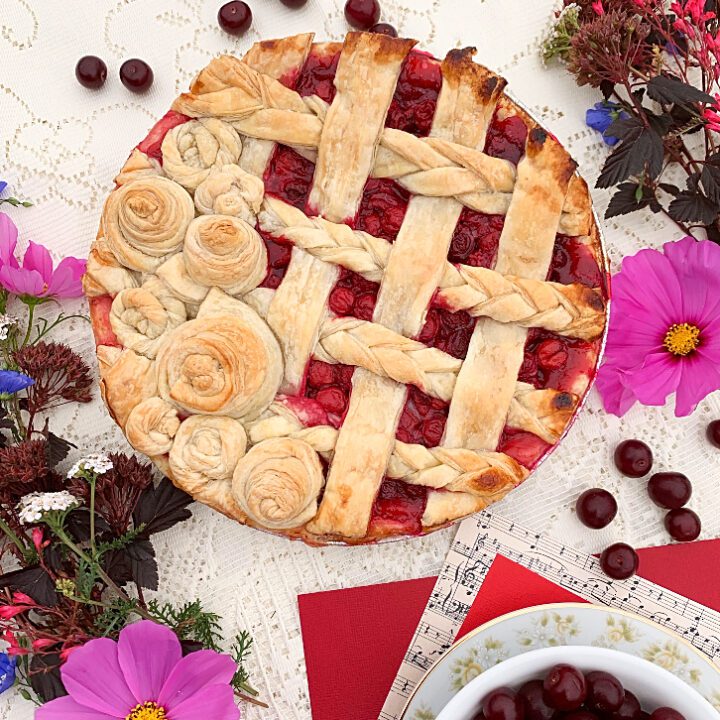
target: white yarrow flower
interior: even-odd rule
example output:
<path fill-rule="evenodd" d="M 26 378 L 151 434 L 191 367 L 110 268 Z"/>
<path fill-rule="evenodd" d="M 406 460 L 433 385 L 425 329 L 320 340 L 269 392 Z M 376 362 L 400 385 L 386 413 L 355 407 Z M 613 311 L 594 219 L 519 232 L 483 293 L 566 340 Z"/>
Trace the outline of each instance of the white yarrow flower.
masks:
<path fill-rule="evenodd" d="M 67 474 L 67 478 L 73 478 L 83 473 L 90 472 L 101 475 L 113 468 L 112 462 L 106 454 L 95 453 L 87 456 L 74 464 Z"/>
<path fill-rule="evenodd" d="M 12 316 L 5 314 L 0 314 L 0 341 L 6 340 L 8 337 L 10 329 L 14 326 L 17 325 L 19 321 L 17 317 Z"/>
<path fill-rule="evenodd" d="M 17 505 L 18 514 L 20 521 L 24 524 L 33 524 L 41 521 L 46 513 L 52 511 L 65 511 L 78 507 L 81 503 L 79 499 L 67 491 L 45 493 L 35 492 L 24 496 Z"/>

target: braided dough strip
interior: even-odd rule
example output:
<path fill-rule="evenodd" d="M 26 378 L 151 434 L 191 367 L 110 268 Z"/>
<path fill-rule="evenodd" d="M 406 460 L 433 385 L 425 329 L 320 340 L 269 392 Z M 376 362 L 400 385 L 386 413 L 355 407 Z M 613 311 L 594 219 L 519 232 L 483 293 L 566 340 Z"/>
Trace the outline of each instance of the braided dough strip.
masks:
<path fill-rule="evenodd" d="M 315 149 L 319 146 L 325 118 L 318 110 L 322 107 L 308 102 L 273 78 L 258 72 L 236 58 L 224 56 L 213 61 L 218 71 L 213 75 L 224 80 L 206 84 L 195 82 L 189 93 L 182 94 L 174 103 L 173 110 L 192 117 L 217 117 L 231 123 L 238 132 L 249 137 L 275 141 L 288 145 Z M 452 197 L 471 208 L 482 212 L 505 214 L 509 206 L 515 179 L 515 170 L 508 161 L 488 156 L 447 139 L 419 138 L 397 129 L 385 128 L 380 137 L 380 145 L 372 172 L 372 176 L 393 178 L 413 193 L 439 197 Z M 576 236 L 588 233 L 592 218 L 584 182 L 575 176 L 571 181 L 558 232 Z"/>
<path fill-rule="evenodd" d="M 478 498 L 486 498 L 491 502 L 498 500 L 528 477 L 528 471 L 512 458 L 502 453 L 492 452 L 478 452 L 440 447 L 428 448 L 418 444 L 410 444 L 396 440 L 387 470 L 387 476 L 407 483 L 455 492 L 469 493 Z M 248 426 L 250 442 L 259 443 L 269 438 L 289 438 L 303 441 L 328 460 L 332 458 L 339 431 L 331 426 L 304 427 L 294 413 L 279 403 L 274 403 L 262 418 Z"/>
<path fill-rule="evenodd" d="M 541 327 L 560 334 L 588 340 L 600 336 L 605 326 L 605 306 L 600 292 L 580 284 L 568 285 L 501 274 L 491 269 L 452 264 L 447 262 L 440 283 L 439 300 L 452 311 L 462 310 L 474 316 L 486 316 L 503 323 L 510 323 L 526 327 Z M 375 282 L 382 280 L 392 247 L 388 241 L 321 218 L 309 218 L 301 211 L 275 198 L 266 197 L 259 218 L 261 228 L 275 237 L 283 237 L 321 260 L 348 268 Z"/>

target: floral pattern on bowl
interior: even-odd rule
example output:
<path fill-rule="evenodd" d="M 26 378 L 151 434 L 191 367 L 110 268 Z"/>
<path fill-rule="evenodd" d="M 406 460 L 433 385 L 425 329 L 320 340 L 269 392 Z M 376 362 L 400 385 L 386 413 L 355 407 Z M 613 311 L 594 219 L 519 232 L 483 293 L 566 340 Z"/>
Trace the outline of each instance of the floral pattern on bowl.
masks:
<path fill-rule="evenodd" d="M 677 635 L 659 625 L 633 614 L 607 607 L 574 603 L 536 607 L 503 616 L 475 630 L 455 644 L 427 674 L 411 697 L 401 720 L 434 720 L 450 699 L 468 683 L 487 669 L 511 657 L 536 649 L 564 645 L 587 645 L 613 649 L 643 658 L 668 670 L 693 687 L 720 711 L 720 669 L 713 665 L 709 658 Z"/>

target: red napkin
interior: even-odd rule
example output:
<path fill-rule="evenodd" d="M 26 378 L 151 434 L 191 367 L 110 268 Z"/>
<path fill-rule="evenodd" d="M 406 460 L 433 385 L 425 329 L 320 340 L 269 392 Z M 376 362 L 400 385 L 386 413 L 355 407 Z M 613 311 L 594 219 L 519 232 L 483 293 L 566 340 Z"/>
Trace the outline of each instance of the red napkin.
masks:
<path fill-rule="evenodd" d="M 435 577 L 416 580 L 304 595 L 298 597 L 312 709 L 312 720 L 376 720 L 435 584 Z M 641 572 L 644 577 L 720 612 L 720 575 L 714 571 L 720 566 L 720 540 L 640 550 Z M 488 621 L 508 612 L 544 603 L 578 601 L 578 597 L 503 557 L 497 556 L 460 631 L 460 636 Z"/>

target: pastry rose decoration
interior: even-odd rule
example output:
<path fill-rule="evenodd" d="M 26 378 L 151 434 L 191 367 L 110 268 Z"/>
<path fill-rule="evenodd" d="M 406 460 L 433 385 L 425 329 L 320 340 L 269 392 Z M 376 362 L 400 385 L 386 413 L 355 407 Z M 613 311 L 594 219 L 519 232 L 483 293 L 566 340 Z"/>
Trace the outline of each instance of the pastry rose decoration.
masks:
<path fill-rule="evenodd" d="M 152 272 L 170 255 L 178 251 L 184 241 L 186 230 L 195 213 L 192 198 L 180 185 L 164 177 L 148 177 L 130 181 L 111 193 L 104 208 L 102 223 L 104 234 L 109 248 L 121 264 L 131 269 L 146 272 Z"/>
<path fill-rule="evenodd" d="M 187 322 L 166 335 L 157 357 L 158 386 L 160 396 L 177 407 L 191 414 L 225 415 L 240 419 L 250 419 L 256 417 L 269 406 L 278 390 L 283 372 L 283 360 L 277 340 L 265 322 L 247 305 L 226 295 L 217 289 L 212 289 L 195 319 Z M 211 312 L 207 310 L 208 299 L 215 306 Z"/>
<path fill-rule="evenodd" d="M 267 252 L 264 242 L 256 230 L 243 220 L 227 215 L 202 215 L 190 223 L 185 240 L 183 255 L 188 274 L 196 282 L 209 287 L 219 287 L 231 295 L 239 295 L 253 289 L 261 283 L 267 272 Z"/>
<path fill-rule="evenodd" d="M 131 445 L 138 451 L 152 457 L 163 454 L 168 452 L 173 444 L 173 440 L 180 426 L 176 408 L 158 397 L 153 397 L 142 402 L 136 406 L 129 415 L 125 429 L 126 436 Z"/>
<path fill-rule="evenodd" d="M 209 481 L 229 481 L 238 462 L 245 453 L 247 442 L 246 432 L 242 424 L 235 419 L 225 416 L 193 415 L 183 421 L 177 433 L 169 455 L 169 464 L 175 480 L 179 482 L 185 490 L 194 493 L 204 488 Z"/>
<path fill-rule="evenodd" d="M 287 529 L 301 526 L 313 518 L 317 512 L 318 500 L 324 481 L 322 469 L 318 455 L 309 444 L 301 440 L 288 438 L 267 439 L 253 447 L 239 462 L 233 475 L 232 492 L 237 503 L 250 519 L 265 527 L 272 529 Z"/>
<path fill-rule="evenodd" d="M 125 289 L 118 294 L 113 301 L 110 314 L 110 323 L 113 331 L 124 346 L 150 358 L 154 358 L 165 334 L 184 323 L 187 318 L 185 304 L 172 294 L 167 286 L 158 277 L 152 277 L 142 287 Z"/>
<path fill-rule="evenodd" d="M 215 118 L 206 118 L 199 120 L 191 120 L 172 129 L 165 137 L 162 144 L 163 170 L 171 178 L 189 190 L 195 190 L 210 174 L 214 168 L 220 168 L 227 164 L 234 164 L 239 160 L 242 149 L 242 143 L 239 134 L 231 125 Z"/>
<path fill-rule="evenodd" d="M 256 224 L 256 215 L 260 210 L 264 195 L 264 185 L 261 179 L 243 170 L 237 165 L 226 165 L 221 168 L 212 172 L 208 176 L 197 188 L 194 197 L 196 207 L 201 214 L 216 214 L 236 216 L 252 225 Z"/>

